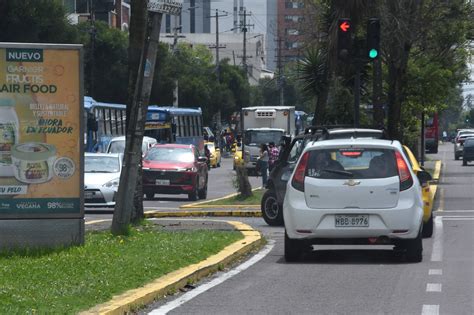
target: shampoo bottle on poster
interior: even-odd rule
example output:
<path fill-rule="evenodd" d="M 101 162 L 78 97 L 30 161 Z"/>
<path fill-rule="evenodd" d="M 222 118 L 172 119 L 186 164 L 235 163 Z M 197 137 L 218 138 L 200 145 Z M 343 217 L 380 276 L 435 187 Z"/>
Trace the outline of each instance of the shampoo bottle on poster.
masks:
<path fill-rule="evenodd" d="M 11 154 L 12 147 L 19 142 L 19 122 L 17 114 L 14 107 L 15 105 L 13 100 L 9 98 L 0 98 L 0 177 L 10 177 L 14 175 Z"/>

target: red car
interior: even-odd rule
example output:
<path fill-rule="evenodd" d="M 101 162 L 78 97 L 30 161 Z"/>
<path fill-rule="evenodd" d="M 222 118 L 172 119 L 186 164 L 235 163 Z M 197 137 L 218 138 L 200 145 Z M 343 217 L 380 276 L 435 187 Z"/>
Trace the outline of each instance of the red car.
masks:
<path fill-rule="evenodd" d="M 155 194 L 187 194 L 190 200 L 206 199 L 207 195 L 208 172 L 207 163 L 207 158 L 201 155 L 197 148 L 193 145 L 173 144 L 157 144 L 150 148 L 143 159 L 143 187 L 144 193 L 147 199 L 153 199 Z"/>

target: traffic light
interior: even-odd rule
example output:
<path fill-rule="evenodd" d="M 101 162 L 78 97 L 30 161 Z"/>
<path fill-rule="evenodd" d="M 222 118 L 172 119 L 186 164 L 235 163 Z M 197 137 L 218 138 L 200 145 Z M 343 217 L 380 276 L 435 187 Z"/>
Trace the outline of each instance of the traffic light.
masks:
<path fill-rule="evenodd" d="M 367 55 L 369 59 L 369 60 L 373 60 L 379 57 L 380 53 L 380 20 L 376 18 L 370 18 L 367 24 Z"/>
<path fill-rule="evenodd" d="M 350 18 L 342 18 L 338 20 L 338 28 L 337 33 L 338 37 L 337 46 L 337 53 L 338 59 L 345 61 L 349 60 L 351 55 L 352 41 L 352 26 Z"/>

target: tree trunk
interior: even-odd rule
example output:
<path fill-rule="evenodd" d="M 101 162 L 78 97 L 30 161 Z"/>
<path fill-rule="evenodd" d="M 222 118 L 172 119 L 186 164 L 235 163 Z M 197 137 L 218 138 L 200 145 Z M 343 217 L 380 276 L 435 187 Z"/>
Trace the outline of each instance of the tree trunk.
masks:
<path fill-rule="evenodd" d="M 241 165 L 237 165 L 239 166 L 236 166 L 236 174 L 237 178 L 238 192 L 239 192 L 241 196 L 246 198 L 252 196 L 252 188 L 250 183 L 248 179 L 246 167 Z"/>
<path fill-rule="evenodd" d="M 317 97 L 314 116 L 312 122 L 313 126 L 319 125 L 323 125 L 326 121 L 326 107 L 329 94 L 329 61 L 330 63 L 329 56 L 326 59 L 326 66 L 323 75 L 324 80 L 324 84 L 323 84 L 325 88 L 322 89 L 320 93 Z"/>
<path fill-rule="evenodd" d="M 129 40 L 129 65 L 128 70 L 129 74 L 128 95 L 127 110 L 126 117 L 130 117 L 133 100 L 139 68 L 140 58 L 142 52 L 144 48 L 144 44 L 147 24 L 147 0 L 135 0 L 131 2 L 131 14 Z M 142 171 L 140 162 L 140 164 L 138 174 L 131 219 L 131 223 L 138 223 L 144 218 L 143 201 Z"/>

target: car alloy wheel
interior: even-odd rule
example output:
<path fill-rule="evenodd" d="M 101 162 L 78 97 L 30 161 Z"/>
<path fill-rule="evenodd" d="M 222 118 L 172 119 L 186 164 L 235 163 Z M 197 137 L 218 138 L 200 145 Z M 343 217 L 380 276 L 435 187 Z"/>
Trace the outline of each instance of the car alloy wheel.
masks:
<path fill-rule="evenodd" d="M 278 226 L 283 225 L 283 217 L 282 208 L 277 199 L 275 192 L 271 190 L 267 190 L 262 197 L 261 206 L 262 215 L 266 223 L 271 226 Z"/>

